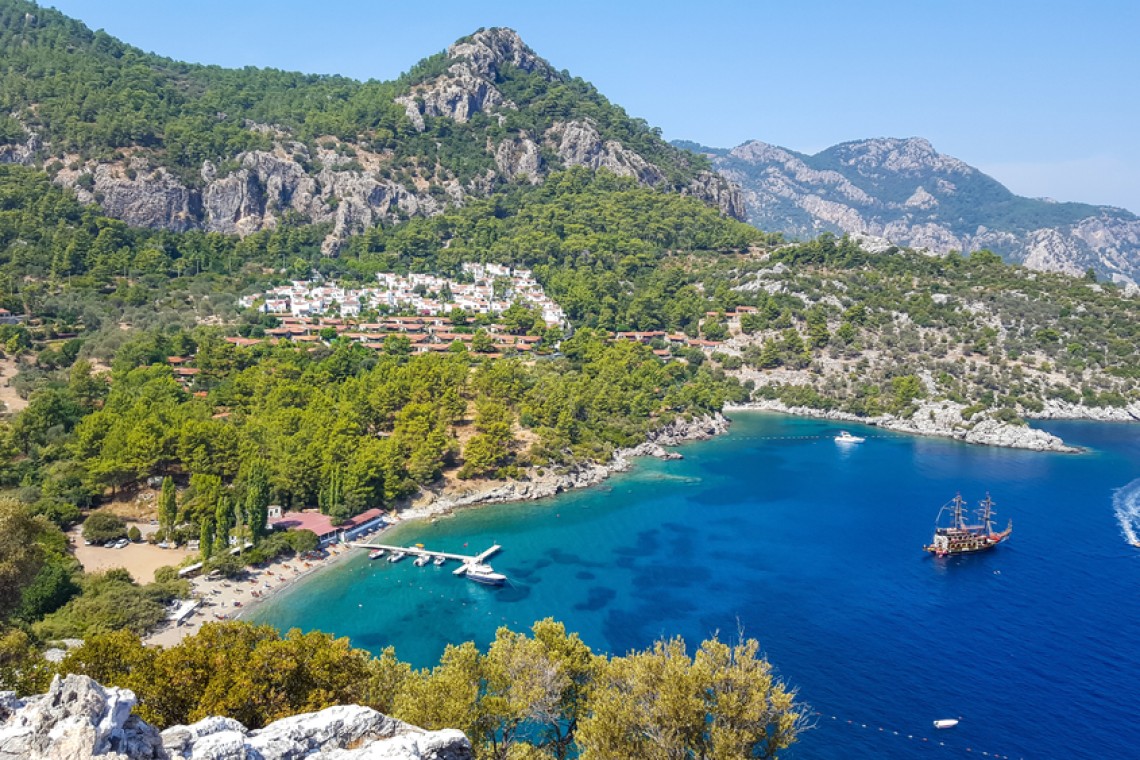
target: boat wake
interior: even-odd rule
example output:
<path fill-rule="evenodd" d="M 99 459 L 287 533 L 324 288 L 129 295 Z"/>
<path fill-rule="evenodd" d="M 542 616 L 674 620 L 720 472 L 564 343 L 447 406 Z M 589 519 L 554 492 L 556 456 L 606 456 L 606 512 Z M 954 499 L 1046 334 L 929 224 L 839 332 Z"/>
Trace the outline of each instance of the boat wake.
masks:
<path fill-rule="evenodd" d="M 1139 540 L 1138 535 L 1140 528 L 1140 478 L 1114 491 L 1113 500 L 1115 514 L 1120 524 L 1123 537 L 1131 544 L 1136 545 Z"/>

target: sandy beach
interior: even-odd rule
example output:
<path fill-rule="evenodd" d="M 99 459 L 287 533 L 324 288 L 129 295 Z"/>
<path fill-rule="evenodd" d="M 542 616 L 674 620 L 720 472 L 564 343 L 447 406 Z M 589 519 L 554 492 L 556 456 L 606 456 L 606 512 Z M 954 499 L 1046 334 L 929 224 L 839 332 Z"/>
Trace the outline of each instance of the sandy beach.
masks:
<path fill-rule="evenodd" d="M 201 601 L 201 605 L 184 621 L 178 625 L 167 623 L 153 631 L 143 641 L 148 645 L 170 646 L 176 644 L 183 638 L 194 634 L 207 622 L 236 619 L 246 614 L 259 603 L 319 570 L 329 567 L 358 551 L 346 546 L 335 545 L 326 549 L 326 557 L 318 559 L 302 559 L 296 556 L 278 561 L 261 568 L 248 568 L 245 576 L 240 580 L 199 576 L 191 580 L 191 597 Z"/>

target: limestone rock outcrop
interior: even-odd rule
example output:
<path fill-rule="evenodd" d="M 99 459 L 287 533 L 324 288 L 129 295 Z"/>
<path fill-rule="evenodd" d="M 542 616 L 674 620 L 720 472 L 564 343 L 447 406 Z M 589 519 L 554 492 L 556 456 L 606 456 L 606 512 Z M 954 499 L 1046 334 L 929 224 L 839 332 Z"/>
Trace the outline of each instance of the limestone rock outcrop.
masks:
<path fill-rule="evenodd" d="M 521 71 L 543 79 L 554 88 L 570 81 L 532 51 L 512 29 L 482 29 L 450 46 L 443 59 L 428 59 L 431 75 L 405 85 L 395 100 L 415 130 L 424 131 L 431 120 L 453 120 L 457 128 L 437 141 L 419 141 L 402 122 L 352 135 L 303 135 L 302 130 L 244 120 L 238 126 L 256 134 L 259 148 L 204 161 L 201 166 L 170 170 L 160 149 L 150 146 L 120 146 L 114 151 L 86 155 L 62 152 L 26 127 L 26 141 L 0 146 L 0 162 L 50 166 L 56 183 L 74 190 L 82 202 L 98 202 L 107 214 L 135 226 L 183 231 L 198 230 L 243 236 L 274 228 L 286 217 L 331 227 L 321 251 L 333 255 L 347 237 L 383 221 L 438 214 L 449 205 L 462 206 L 470 196 L 482 196 L 521 176 L 537 184 L 550 172 L 575 165 L 609 170 L 649 186 L 687 194 L 714 205 L 728 215 L 743 219 L 744 205 L 738 188 L 715 173 L 694 171 L 691 155 L 659 143 L 647 156 L 623 144 L 592 119 L 568 115 L 553 124 L 546 112 L 526 114 L 537 126 L 526 128 L 509 123 L 508 114 L 543 96 L 541 87 L 508 88 Z M 579 111 L 575 98 L 583 98 L 588 111 L 600 104 L 571 86 L 558 107 L 570 115 Z M 480 113 L 498 122 L 460 130 Z M 534 92 L 521 107 L 503 93 Z M 667 187 L 667 177 L 679 170 L 690 180 Z M 468 159 L 482 150 L 490 160 L 455 160 L 456 152 Z"/>
<path fill-rule="evenodd" d="M 176 726 L 160 732 L 130 713 L 137 701 L 130 690 L 104 687 L 86 676 L 55 677 L 47 694 L 22 700 L 8 692 L 0 693 L 0 760 L 231 760 L 381 760 L 472 760 L 470 741 L 458 730 L 426 731 L 357 705 L 338 706 L 280 720 L 253 732 L 231 718 L 209 717 L 189 726 Z"/>
<path fill-rule="evenodd" d="M 476 113 L 493 111 L 499 107 L 516 108 L 495 86 L 495 80 L 501 67 L 507 64 L 528 72 L 543 71 L 552 76 L 553 70 L 528 47 L 512 29 L 494 28 L 482 30 L 450 46 L 447 52 L 448 58 L 454 61 L 445 74 L 418 85 L 407 95 L 397 98 L 416 128 L 422 131 L 425 127 L 424 117 L 447 117 L 464 124 Z"/>
<path fill-rule="evenodd" d="M 62 678 L 56 675 L 46 695 L 16 701 L 10 694 L 0 700 L 7 703 L 0 716 L 9 715 L 0 725 L 0 760 L 84 760 L 96 757 L 112 760 L 148 760 L 166 757 L 158 731 L 131 714 L 135 701 L 134 694 L 128 690 L 103 687 L 88 677 L 71 675 Z"/>
<path fill-rule="evenodd" d="M 627 149 L 619 142 L 614 140 L 603 140 L 594 123 L 588 119 L 556 123 L 546 134 L 546 140 L 565 165 L 572 166 L 585 166 L 592 169 L 604 168 L 616 174 L 634 178 L 642 185 L 656 186 L 665 180 L 661 170 L 637 153 Z"/>

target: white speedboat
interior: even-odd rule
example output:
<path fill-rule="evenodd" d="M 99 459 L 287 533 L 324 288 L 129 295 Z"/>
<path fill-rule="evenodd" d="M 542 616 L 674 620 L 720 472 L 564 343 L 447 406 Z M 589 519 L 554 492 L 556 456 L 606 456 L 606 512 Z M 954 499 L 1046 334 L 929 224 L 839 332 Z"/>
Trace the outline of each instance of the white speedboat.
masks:
<path fill-rule="evenodd" d="M 368 555 L 368 560 L 375 560 L 380 558 L 384 556 L 385 550 L 381 548 L 377 548 L 370 551 Z"/>
<path fill-rule="evenodd" d="M 505 575 L 495 572 L 490 565 L 482 564 L 470 564 L 466 566 L 465 576 L 475 582 L 487 585 L 502 585 L 508 579 Z"/>
<path fill-rule="evenodd" d="M 387 562 L 392 563 L 399 562 L 407 556 L 407 553 L 403 551 L 394 551 L 388 558 Z"/>
<path fill-rule="evenodd" d="M 836 443 L 845 444 L 852 444 L 861 443 L 865 441 L 864 437 L 855 436 L 844 430 L 839 433 L 834 439 Z"/>
<path fill-rule="evenodd" d="M 418 567 L 422 567 L 428 564 L 431 560 L 431 556 L 428 554 L 420 554 L 414 561 L 414 565 Z"/>
<path fill-rule="evenodd" d="M 959 721 L 958 719 L 941 719 L 933 721 L 933 724 L 936 729 L 947 729 L 952 728 L 958 725 Z"/>
<path fill-rule="evenodd" d="M 442 555 L 437 555 L 434 559 L 433 564 L 436 566 L 442 566 L 446 561 L 446 557 Z"/>

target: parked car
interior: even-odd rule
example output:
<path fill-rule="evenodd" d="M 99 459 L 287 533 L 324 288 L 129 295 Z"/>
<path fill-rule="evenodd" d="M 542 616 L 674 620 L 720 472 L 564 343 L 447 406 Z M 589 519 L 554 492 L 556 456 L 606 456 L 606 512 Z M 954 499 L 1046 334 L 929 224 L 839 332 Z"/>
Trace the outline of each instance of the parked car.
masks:
<path fill-rule="evenodd" d="M 124 548 L 130 544 L 129 539 L 125 538 L 121 538 L 114 544 L 114 548 L 119 549 Z"/>

